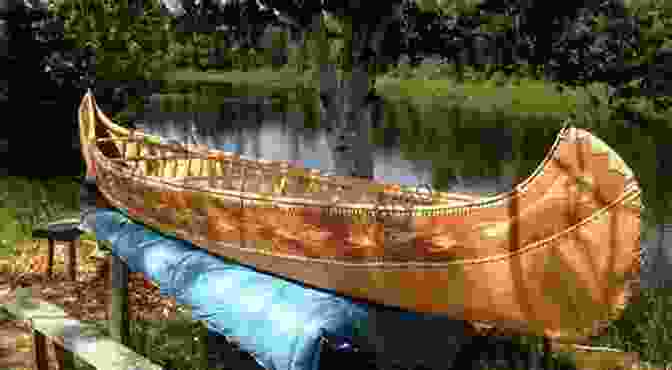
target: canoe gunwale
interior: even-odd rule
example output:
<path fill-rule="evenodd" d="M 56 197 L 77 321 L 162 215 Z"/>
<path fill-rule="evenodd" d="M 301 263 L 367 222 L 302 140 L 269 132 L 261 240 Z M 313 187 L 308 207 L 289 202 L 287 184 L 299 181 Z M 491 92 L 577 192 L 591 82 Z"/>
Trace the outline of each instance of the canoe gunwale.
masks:
<path fill-rule="evenodd" d="M 273 196 L 273 202 L 285 207 L 319 207 L 330 208 L 335 207 L 355 210 L 379 212 L 398 212 L 403 210 L 405 217 L 409 212 L 411 216 L 436 215 L 445 212 L 451 213 L 463 211 L 469 213 L 471 209 L 477 209 L 487 207 L 511 199 L 522 196 L 526 190 L 540 174 L 549 161 L 553 158 L 562 139 L 564 139 L 570 127 L 568 119 L 557 136 L 553 145 L 544 158 L 530 176 L 514 186 L 512 190 L 490 196 L 474 195 L 466 193 L 448 192 L 435 192 L 432 197 L 436 204 L 428 205 L 413 205 L 412 207 L 381 205 L 377 203 L 366 202 L 360 203 L 328 202 L 302 197 L 292 198 Z M 128 129 L 119 126 L 110 120 L 99 108 L 95 103 L 92 93 L 88 91 L 85 98 L 89 98 L 99 119 L 94 122 L 103 124 L 105 129 L 128 139 L 116 138 L 95 138 L 91 144 L 98 150 L 96 139 L 104 139 L 100 142 L 115 141 L 119 139 L 129 142 L 145 142 L 145 138 L 157 138 L 157 135 L 150 135 L 141 131 Z M 224 156 L 223 160 L 231 159 L 252 163 L 256 166 L 265 165 L 287 166 L 283 161 L 244 159 L 234 153 L 204 148 L 197 149 L 193 146 L 181 144 L 181 147 L 171 146 L 188 156 L 187 160 L 198 159 L 207 160 L 210 155 Z M 206 190 L 228 196 L 237 196 L 243 199 L 254 201 L 266 201 L 268 197 L 237 190 L 216 188 Z M 320 176 L 320 170 L 306 169 L 296 166 L 291 166 L 295 168 L 299 168 L 315 173 L 314 178 L 321 180 L 327 179 L 331 176 Z M 382 186 L 389 185 L 377 181 L 366 180 L 352 182 L 359 183 L 378 184 Z M 426 195 L 420 192 L 407 192 L 406 194 L 415 195 L 420 199 L 425 199 Z M 166 177 L 166 184 L 177 185 L 177 183 Z M 117 158 L 116 161 L 123 162 L 126 158 Z M 201 190 L 206 191 L 204 187 L 197 189 L 189 189 L 197 191 Z M 455 201 L 466 202 L 461 204 L 455 204 Z M 105 158 L 107 162 L 112 158 Z M 162 160 L 158 158 L 149 160 Z M 149 178 L 153 176 L 142 175 Z M 164 144 L 164 148 L 170 148 Z"/>
<path fill-rule="evenodd" d="M 565 121 L 551 148 L 532 174 L 514 186 L 512 190 L 490 196 L 474 195 L 466 193 L 448 192 L 435 192 L 432 199 L 428 199 L 426 194 L 419 192 L 404 192 L 404 196 L 408 197 L 407 201 L 428 201 L 433 200 L 436 204 L 393 205 L 367 202 L 329 202 L 302 197 L 290 197 L 274 195 L 263 195 L 258 193 L 217 187 L 213 188 L 207 185 L 196 187 L 188 185 L 190 181 L 198 181 L 202 176 L 187 176 L 180 178 L 172 178 L 133 173 L 138 171 L 138 160 L 134 169 L 124 165 L 125 158 L 106 158 L 99 149 L 96 141 L 105 142 L 122 141 L 147 143 L 146 138 L 160 138 L 155 135 L 150 135 L 141 131 L 123 128 L 114 123 L 99 109 L 90 91 L 86 93 L 100 121 L 95 121 L 104 125 L 104 129 L 123 136 L 108 138 L 94 138 L 93 149 L 101 154 L 100 160 L 122 163 L 118 169 L 130 175 L 154 180 L 163 184 L 192 191 L 209 193 L 222 196 L 239 198 L 241 202 L 271 202 L 281 208 L 294 207 L 315 207 L 331 209 L 335 208 L 353 211 L 362 211 L 370 213 L 392 213 L 396 216 L 406 217 L 423 216 L 434 216 L 456 214 L 467 217 L 472 211 L 487 207 L 522 196 L 526 190 L 543 171 L 546 166 L 554 157 L 562 140 L 566 140 L 571 128 L 569 119 Z M 155 144 L 162 148 L 188 154 L 186 158 L 168 158 L 166 159 L 209 160 L 213 155 L 222 156 L 224 161 L 237 161 L 242 165 L 255 166 L 275 166 L 288 168 L 287 161 L 281 161 L 246 159 L 235 153 L 210 149 L 204 146 L 197 146 L 179 143 L 167 144 Z M 334 178 L 330 176 L 320 176 L 320 171 L 293 166 L 313 173 L 313 179 L 318 180 L 324 185 L 349 186 L 346 182 L 389 185 L 369 180 L 343 177 L 343 183 L 330 181 Z M 147 158 L 147 160 L 162 160 L 162 158 Z M 634 180 L 629 185 L 639 186 Z"/>

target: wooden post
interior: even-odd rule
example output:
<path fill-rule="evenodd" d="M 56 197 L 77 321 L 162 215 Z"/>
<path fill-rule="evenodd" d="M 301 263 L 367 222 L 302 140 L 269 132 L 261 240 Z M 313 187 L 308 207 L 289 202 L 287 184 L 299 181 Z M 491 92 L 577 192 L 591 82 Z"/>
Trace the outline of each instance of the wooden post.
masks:
<path fill-rule="evenodd" d="M 108 307 L 110 336 L 123 345 L 129 346 L 130 338 L 129 315 L 128 292 L 128 275 L 129 273 L 127 265 L 118 257 L 110 253 L 110 276 L 111 296 L 109 308 Z"/>
<path fill-rule="evenodd" d="M 77 259 L 76 251 L 78 246 L 80 242 L 79 237 L 69 242 L 68 249 L 69 249 L 68 254 L 68 276 L 70 281 L 76 281 L 76 257 Z"/>
<path fill-rule="evenodd" d="M 52 340 L 53 347 L 58 364 L 59 370 L 64 370 L 75 369 L 75 359 L 73 353 L 63 348 L 60 343 Z"/>
<path fill-rule="evenodd" d="M 47 273 L 47 277 L 50 281 L 52 277 L 53 264 L 54 256 L 54 240 L 50 238 L 48 238 L 48 260 Z"/>
<path fill-rule="evenodd" d="M 111 289 L 111 295 L 108 304 L 107 312 L 109 333 L 111 337 L 121 344 L 129 347 L 130 339 L 129 305 L 128 302 L 128 267 L 120 258 L 111 253 L 107 257 L 107 263 L 109 267 L 108 279 L 108 285 Z M 96 207 L 101 208 L 108 208 L 112 207 L 99 190 L 97 191 L 96 200 Z M 96 243 L 101 243 L 97 239 Z"/>
<path fill-rule="evenodd" d="M 34 370 L 49 370 L 48 361 L 46 336 L 34 328 L 32 322 L 30 324 L 32 334 L 33 348 L 33 356 Z"/>

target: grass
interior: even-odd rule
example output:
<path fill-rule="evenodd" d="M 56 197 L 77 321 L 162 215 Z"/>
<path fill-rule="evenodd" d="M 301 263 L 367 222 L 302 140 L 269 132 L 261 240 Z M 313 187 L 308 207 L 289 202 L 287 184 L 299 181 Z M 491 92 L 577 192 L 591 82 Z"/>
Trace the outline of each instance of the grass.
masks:
<path fill-rule="evenodd" d="M 407 72 L 402 72 L 408 68 L 403 65 L 387 73 L 378 75 L 375 82 L 376 90 L 380 95 L 389 100 L 407 100 L 417 104 L 422 104 L 439 102 L 443 105 L 457 105 L 467 109 L 471 106 L 480 110 L 502 110 L 515 112 L 521 115 L 528 115 L 532 112 L 537 115 L 565 117 L 568 111 L 584 111 L 590 99 L 585 90 L 562 87 L 555 83 L 518 76 L 507 78 L 498 73 L 490 80 L 466 67 L 468 79 L 458 82 L 448 66 L 422 66 Z M 246 72 L 238 71 L 209 71 L 179 70 L 166 73 L 163 78 L 170 84 L 179 85 L 222 84 L 263 88 L 268 91 L 274 89 L 315 88 L 319 87 L 319 79 L 311 69 L 300 75 L 292 66 L 276 70 L 266 67 Z M 605 87 L 597 83 L 592 89 L 602 93 Z"/>
<path fill-rule="evenodd" d="M 220 84 L 224 83 L 236 85 L 241 85 L 264 86 L 267 88 L 290 88 L 298 86 L 304 86 L 310 81 L 309 74 L 300 75 L 290 68 L 285 68 L 278 70 L 274 70 L 271 68 L 261 68 L 250 72 L 232 71 L 207 71 L 181 70 L 164 73 L 163 79 L 171 83 L 199 83 Z"/>
<path fill-rule="evenodd" d="M 0 179 L 0 255 L 12 252 L 12 245 L 30 239 L 32 230 L 37 225 L 62 218 L 68 218 L 79 215 L 79 185 L 68 177 L 60 177 L 38 182 L 19 177 L 9 177 Z"/>
<path fill-rule="evenodd" d="M 626 308 L 622 318 L 612 323 L 604 337 L 596 339 L 597 345 L 609 345 L 630 352 L 639 352 L 643 361 L 658 365 L 672 364 L 672 305 L 672 288 L 662 286 L 643 290 L 641 295 L 637 301 Z"/>
<path fill-rule="evenodd" d="M 535 81 L 527 81 L 521 85 L 509 84 L 494 88 L 491 84 L 484 82 L 475 82 L 463 84 L 459 84 L 451 80 L 429 80 L 415 79 L 407 80 L 388 77 L 384 77 L 377 81 L 377 88 L 385 97 L 395 99 L 407 99 L 421 104 L 429 98 L 433 101 L 439 101 L 443 104 L 457 104 L 467 109 L 471 106 L 476 107 L 490 107 L 490 109 L 509 110 L 516 112 L 534 112 L 538 114 L 562 114 L 573 109 L 583 101 L 574 95 L 558 93 L 553 85 Z"/>

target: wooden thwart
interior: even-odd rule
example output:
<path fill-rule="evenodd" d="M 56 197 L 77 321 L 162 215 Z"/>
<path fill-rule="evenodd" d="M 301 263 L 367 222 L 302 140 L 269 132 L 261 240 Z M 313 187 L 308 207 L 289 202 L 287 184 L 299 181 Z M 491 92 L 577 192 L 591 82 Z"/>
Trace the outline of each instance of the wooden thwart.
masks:
<path fill-rule="evenodd" d="M 56 349 L 56 355 L 61 369 L 71 369 L 69 365 L 73 363 L 73 354 L 99 370 L 161 370 L 162 368 L 105 335 L 98 326 L 81 322 L 70 317 L 59 307 L 39 299 L 18 297 L 17 299 L 1 306 L 18 319 L 30 322 L 33 337 L 35 365 L 35 370 L 48 370 L 46 338 L 50 338 Z"/>

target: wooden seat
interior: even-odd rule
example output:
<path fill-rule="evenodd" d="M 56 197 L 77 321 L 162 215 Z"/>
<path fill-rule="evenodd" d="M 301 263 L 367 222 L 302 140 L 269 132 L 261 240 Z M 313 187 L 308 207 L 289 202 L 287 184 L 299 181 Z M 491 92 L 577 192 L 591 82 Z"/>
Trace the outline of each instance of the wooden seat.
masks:
<path fill-rule="evenodd" d="M 32 233 L 33 239 L 47 239 L 49 244 L 48 249 L 48 255 L 47 278 L 51 279 L 52 275 L 55 241 L 64 242 L 68 242 L 68 258 L 67 264 L 68 279 L 72 281 L 76 281 L 76 251 L 79 246 L 79 241 L 82 231 L 77 228 L 80 223 L 80 218 L 71 218 L 67 219 L 63 219 L 45 224 L 34 229 Z"/>

